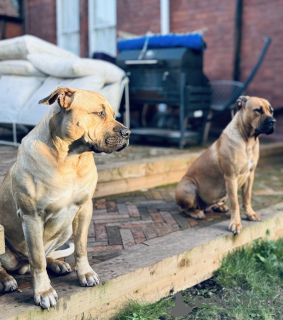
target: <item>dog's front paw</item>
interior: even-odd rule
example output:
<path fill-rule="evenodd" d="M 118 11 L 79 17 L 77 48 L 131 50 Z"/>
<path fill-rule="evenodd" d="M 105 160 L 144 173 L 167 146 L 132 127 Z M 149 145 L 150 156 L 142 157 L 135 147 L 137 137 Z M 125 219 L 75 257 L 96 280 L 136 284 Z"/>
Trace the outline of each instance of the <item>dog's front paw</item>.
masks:
<path fill-rule="evenodd" d="M 258 214 L 254 212 L 250 213 L 245 215 L 247 215 L 247 219 L 251 221 L 261 221 L 261 216 Z"/>
<path fill-rule="evenodd" d="M 240 221 L 239 222 L 235 221 L 231 221 L 228 229 L 234 233 L 235 235 L 239 234 L 242 228 L 242 225 Z"/>
<path fill-rule="evenodd" d="M 79 282 L 81 286 L 85 286 L 90 287 L 95 286 L 99 284 L 99 278 L 97 274 L 92 270 L 90 272 L 83 274 L 79 275 L 77 272 L 77 274 L 79 281 Z"/>
<path fill-rule="evenodd" d="M 35 292 L 34 295 L 34 300 L 36 305 L 40 305 L 43 309 L 48 309 L 48 311 L 50 307 L 55 307 L 55 306 L 57 302 L 58 296 L 54 288 L 52 287 L 50 287 L 50 289 L 46 291 L 42 292 Z"/>

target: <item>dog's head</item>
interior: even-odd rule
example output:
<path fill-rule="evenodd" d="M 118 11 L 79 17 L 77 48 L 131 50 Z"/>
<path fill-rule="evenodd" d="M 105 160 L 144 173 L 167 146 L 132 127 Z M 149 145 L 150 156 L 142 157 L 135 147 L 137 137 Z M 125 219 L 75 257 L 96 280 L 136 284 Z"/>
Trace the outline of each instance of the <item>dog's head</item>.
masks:
<path fill-rule="evenodd" d="M 255 137 L 261 134 L 268 134 L 266 135 L 273 134 L 276 121 L 273 115 L 273 108 L 267 100 L 261 98 L 245 96 L 240 96 L 236 102 L 236 106 L 243 114 L 243 119 L 245 124 L 251 126 L 255 133 Z"/>
<path fill-rule="evenodd" d="M 59 87 L 47 97 L 39 101 L 39 103 L 50 105 L 57 101 L 59 106 L 59 112 L 53 114 L 49 123 L 52 135 L 58 136 L 62 140 L 69 141 L 69 151 L 78 150 L 82 152 L 91 150 L 97 153 L 104 152 L 109 153 L 122 150 L 127 146 L 129 142 L 130 130 L 114 119 L 114 111 L 107 100 L 101 95 L 95 92 L 85 90 L 73 89 L 65 87 Z"/>

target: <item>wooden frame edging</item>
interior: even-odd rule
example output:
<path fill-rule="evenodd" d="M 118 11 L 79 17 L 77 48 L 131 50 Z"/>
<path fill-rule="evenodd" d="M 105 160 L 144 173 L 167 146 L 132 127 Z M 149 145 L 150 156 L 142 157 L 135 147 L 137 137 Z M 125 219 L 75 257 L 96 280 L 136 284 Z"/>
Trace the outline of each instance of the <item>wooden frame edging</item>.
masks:
<path fill-rule="evenodd" d="M 4 253 L 5 253 L 5 247 L 4 232 L 4 228 L 1 224 L 0 226 L 0 255 Z"/>
<path fill-rule="evenodd" d="M 189 152 L 186 154 L 177 154 L 170 156 L 158 157 L 140 160 L 136 160 L 128 162 L 119 162 L 109 165 L 98 165 L 98 182 L 96 190 L 93 197 L 96 198 L 140 190 L 179 182 L 192 163 L 204 150 L 199 151 Z M 273 142 L 275 143 L 260 144 L 260 157 L 264 158 L 277 155 L 283 153 L 283 142 Z"/>
<path fill-rule="evenodd" d="M 131 299 L 143 302 L 154 302 L 168 295 L 194 285 L 211 277 L 220 266 L 222 258 L 228 253 L 240 247 L 250 244 L 256 239 L 266 236 L 268 228 L 272 239 L 283 237 L 283 202 L 273 206 L 259 211 L 262 216 L 262 222 L 252 222 L 243 220 L 243 229 L 239 236 L 234 236 L 227 230 L 228 220 L 210 226 L 198 229 L 188 229 L 150 240 L 129 249 L 123 250 L 120 256 L 101 263 L 94 267 L 101 279 L 103 284 L 93 288 L 83 288 L 79 287 L 74 273 L 65 277 L 59 277 L 52 280 L 53 286 L 59 295 L 59 302 L 57 308 L 43 311 L 33 304 L 32 289 L 28 288 L 24 289 L 22 293 L 17 292 L 0 297 L 0 320 L 25 320 L 76 319 L 81 320 L 83 313 L 86 317 L 90 315 L 99 319 L 107 319 L 116 313 Z"/>

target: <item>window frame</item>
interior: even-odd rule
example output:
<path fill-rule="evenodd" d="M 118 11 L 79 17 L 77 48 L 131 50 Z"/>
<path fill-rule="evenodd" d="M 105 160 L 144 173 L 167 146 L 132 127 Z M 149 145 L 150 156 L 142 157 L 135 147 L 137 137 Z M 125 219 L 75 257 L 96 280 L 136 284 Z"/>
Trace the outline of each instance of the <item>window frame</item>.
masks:
<path fill-rule="evenodd" d="M 94 21 L 95 19 L 94 15 L 92 14 L 94 11 L 95 2 L 96 0 L 88 0 L 88 19 L 89 25 L 88 23 L 89 31 L 89 56 L 93 56 L 92 55 L 95 51 L 95 31 L 97 30 L 114 28 L 115 30 L 115 37 L 116 39 L 117 29 L 117 0 L 114 0 L 115 19 L 113 23 L 106 23 L 98 25 L 95 25 Z M 118 56 L 116 51 L 110 54 L 114 56 L 114 57 Z M 102 0 L 97 0 L 99 1 L 101 1 Z M 115 43 L 116 44 L 116 40 Z M 116 45 L 115 46 L 116 49 Z"/>
<path fill-rule="evenodd" d="M 79 52 L 75 53 L 79 56 L 80 56 L 80 51 L 81 47 L 80 42 L 80 10 L 78 10 L 79 20 L 78 28 L 68 28 L 68 30 L 63 30 L 62 25 L 62 15 L 63 11 L 62 9 L 63 5 L 62 4 L 63 0 L 56 0 L 56 22 L 57 40 L 57 44 L 59 47 L 69 51 L 73 53 L 75 52 L 73 52 L 63 46 L 63 37 L 66 35 L 75 34 L 73 33 L 78 33 L 78 44 Z M 78 8 L 80 8 L 80 1 L 78 0 Z"/>

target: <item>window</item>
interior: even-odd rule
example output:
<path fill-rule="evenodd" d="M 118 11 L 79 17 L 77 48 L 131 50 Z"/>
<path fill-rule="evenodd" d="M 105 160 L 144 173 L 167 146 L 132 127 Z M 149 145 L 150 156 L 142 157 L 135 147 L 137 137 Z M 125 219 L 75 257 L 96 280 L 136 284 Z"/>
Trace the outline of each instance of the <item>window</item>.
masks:
<path fill-rule="evenodd" d="M 89 45 L 90 57 L 95 52 L 103 52 L 116 57 L 116 0 L 89 0 Z"/>
<path fill-rule="evenodd" d="M 57 0 L 56 4 L 57 18 L 57 40 L 58 46 L 68 50 L 75 54 L 80 55 L 80 38 L 79 31 L 80 27 L 79 4 L 79 0 Z"/>

